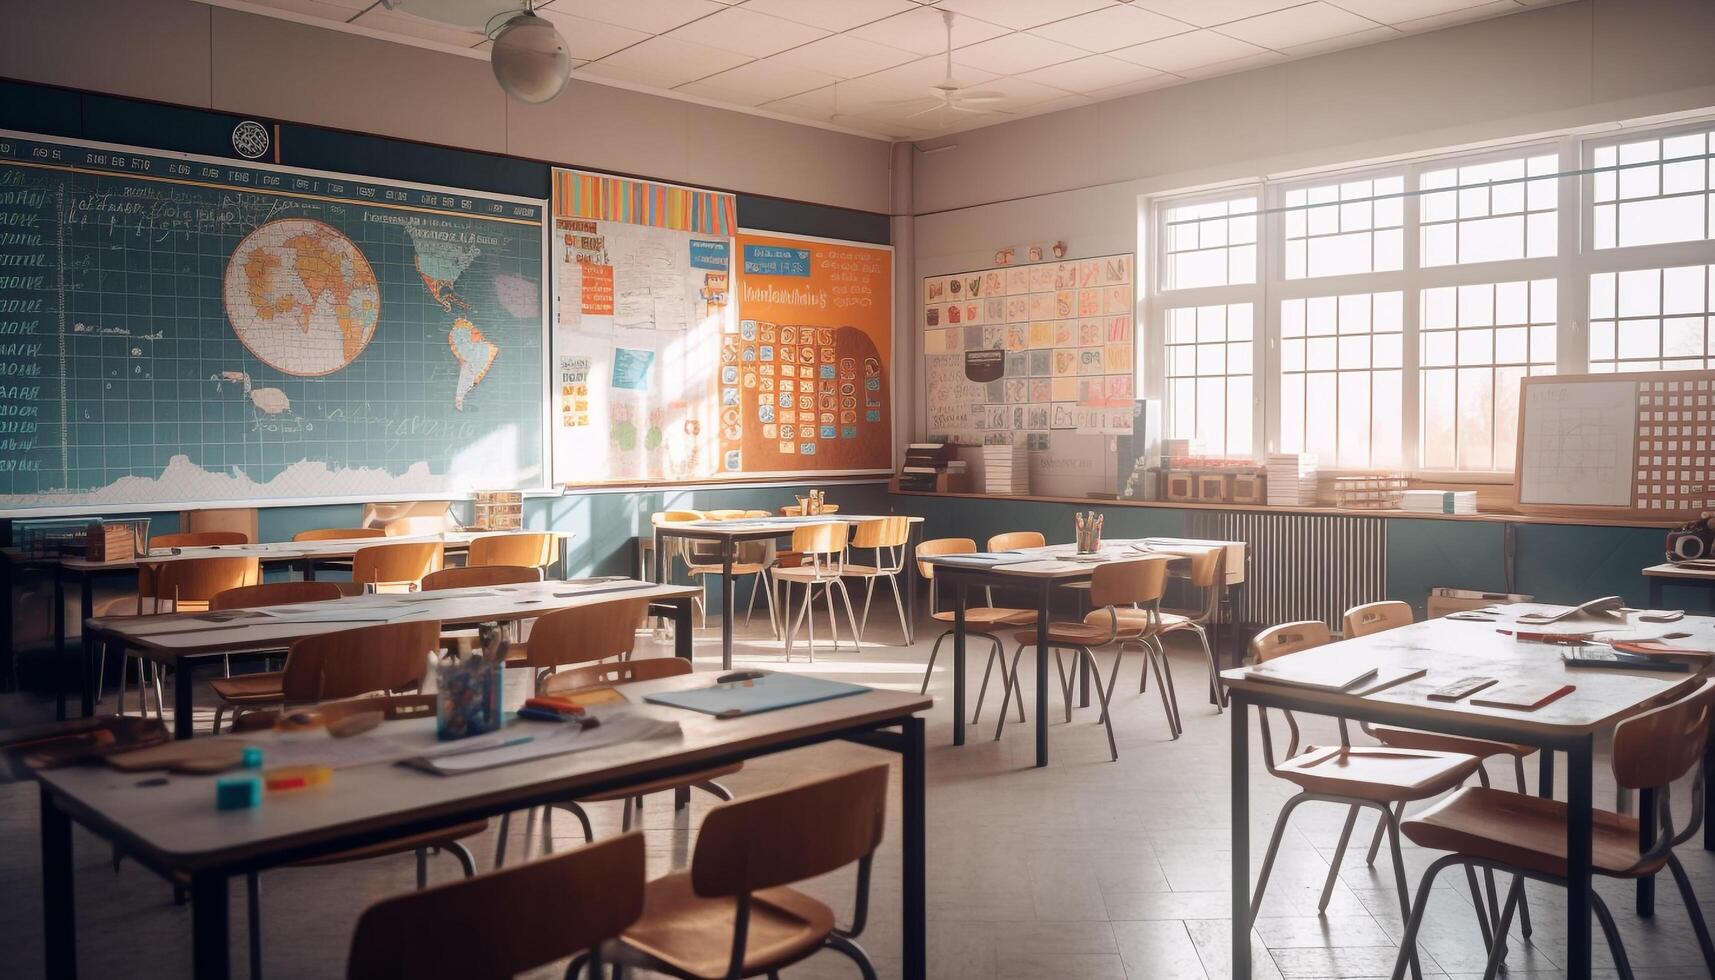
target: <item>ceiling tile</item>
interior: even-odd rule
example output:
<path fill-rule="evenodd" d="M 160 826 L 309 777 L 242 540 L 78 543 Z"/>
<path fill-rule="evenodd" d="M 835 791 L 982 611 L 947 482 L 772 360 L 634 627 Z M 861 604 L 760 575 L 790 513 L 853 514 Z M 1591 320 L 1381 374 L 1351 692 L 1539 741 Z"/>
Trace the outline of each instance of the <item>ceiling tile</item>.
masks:
<path fill-rule="evenodd" d="M 666 37 L 655 37 L 578 69 L 580 74 L 591 74 L 669 89 L 735 67 L 751 59 L 736 53 Z"/>
<path fill-rule="evenodd" d="M 995 104 L 1001 108 L 1010 110 L 1015 108 L 1036 107 L 1046 103 L 1066 99 L 1071 93 L 1066 90 L 1019 77 L 1001 77 L 984 82 L 970 91 L 1000 94 L 1004 101 Z"/>
<path fill-rule="evenodd" d="M 1509 0 L 1494 0 L 1490 2 L 1393 24 L 1399 31 L 1418 32 L 1432 30 L 1518 12 L 1523 8 Z"/>
<path fill-rule="evenodd" d="M 1220 63 L 1264 53 L 1266 49 L 1208 30 L 1204 30 L 1173 36 L 1112 52 L 1110 56 L 1167 72 L 1182 73 L 1187 70 Z"/>
<path fill-rule="evenodd" d="M 1303 44 L 1290 46 L 1282 49 L 1282 53 L 1295 57 L 1310 56 L 1400 38 L 1402 34 L 1393 27 L 1377 26 L 1370 29 Z"/>
<path fill-rule="evenodd" d="M 899 49 L 867 41 L 845 34 L 837 34 L 776 54 L 770 60 L 827 72 L 842 78 L 850 78 L 872 73 L 917 59 L 918 55 Z"/>
<path fill-rule="evenodd" d="M 661 34 L 697 19 L 726 9 L 724 5 L 710 0 L 576 0 L 565 7 L 567 11 L 591 19 L 653 34 Z"/>
<path fill-rule="evenodd" d="M 1181 84 L 1185 81 L 1174 74 L 1157 74 L 1146 79 L 1088 92 L 1089 97 L 1097 101 L 1119 98 Z"/>
<path fill-rule="evenodd" d="M 340 22 L 349 21 L 354 15 L 374 5 L 366 0 L 267 0 L 266 7 L 272 10 L 280 10 L 298 14 L 302 14 L 319 19 Z"/>
<path fill-rule="evenodd" d="M 1395 24 L 1487 4 L 1493 0 L 1330 0 L 1335 5 L 1348 11 L 1384 24 Z M 1506 0 L 1509 6 L 1518 6 Z"/>
<path fill-rule="evenodd" d="M 1203 27 L 1213 26 L 1297 5 L 1304 0 L 1133 0 L 1137 6 Z"/>
<path fill-rule="evenodd" d="M 1087 93 L 1094 90 L 1138 81 L 1160 74 L 1154 69 L 1102 55 L 1095 55 L 1086 58 L 1046 67 L 1023 75 L 1025 79 L 1076 93 Z"/>
<path fill-rule="evenodd" d="M 940 6 L 962 15 L 967 15 L 1017 30 L 1021 30 L 1085 13 L 1113 5 L 1117 0 L 941 0 Z"/>
<path fill-rule="evenodd" d="M 821 29 L 753 12 L 741 7 L 733 7 L 694 21 L 667 34 L 671 38 L 720 48 L 760 58 L 827 36 Z"/>
<path fill-rule="evenodd" d="M 1187 79 L 1198 79 L 1236 73 L 1290 60 L 1285 54 L 1270 50 L 1266 50 L 1257 54 L 1203 67 L 1187 69 L 1177 74 Z"/>
<path fill-rule="evenodd" d="M 462 47 L 469 47 L 483 40 L 483 33 L 478 29 L 465 29 L 398 11 L 385 9 L 378 4 L 362 14 L 350 23 L 376 30 Z"/>
<path fill-rule="evenodd" d="M 943 81 L 946 76 L 946 66 L 943 57 L 932 56 L 853 80 L 841 85 L 842 98 L 848 92 L 881 92 L 934 95 L 931 88 Z M 953 73 L 955 82 L 962 87 L 972 87 L 995 77 L 994 73 L 976 67 L 955 65 Z"/>
<path fill-rule="evenodd" d="M 1376 26 L 1375 22 L 1317 0 L 1302 5 L 1225 24 L 1220 27 L 1220 32 L 1263 47 L 1279 49 L 1366 30 Z"/>
<path fill-rule="evenodd" d="M 573 58 L 586 61 L 596 60 L 648 39 L 650 34 L 565 13 L 553 6 L 540 8 L 539 14 L 552 23 L 566 41 Z M 568 5 L 565 10 L 574 9 Z"/>
<path fill-rule="evenodd" d="M 760 60 L 701 79 L 694 84 L 736 93 L 753 99 L 747 105 L 789 97 L 830 85 L 835 79 L 828 74 L 768 60 Z M 686 90 L 690 86 L 682 86 L 680 90 Z"/>
<path fill-rule="evenodd" d="M 1192 30 L 1187 23 L 1129 5 L 1119 5 L 1036 27 L 1030 33 L 1094 52 L 1104 52 Z"/>
<path fill-rule="evenodd" d="M 910 10 L 916 9 L 918 5 L 910 0 L 750 0 L 745 5 L 746 9 L 783 18 L 834 32 L 841 32 Z"/>
<path fill-rule="evenodd" d="M 1014 33 L 956 50 L 953 58 L 957 64 L 970 66 L 999 74 L 1018 74 L 1048 65 L 1079 58 L 1086 54 L 1084 50 L 1024 33 Z"/>
<path fill-rule="evenodd" d="M 944 51 L 947 44 L 946 30 L 940 12 L 930 6 L 920 8 L 851 30 L 850 36 L 926 55 Z M 1008 29 L 972 17 L 960 16 L 954 19 L 952 35 L 954 47 L 961 47 L 1006 34 Z"/>

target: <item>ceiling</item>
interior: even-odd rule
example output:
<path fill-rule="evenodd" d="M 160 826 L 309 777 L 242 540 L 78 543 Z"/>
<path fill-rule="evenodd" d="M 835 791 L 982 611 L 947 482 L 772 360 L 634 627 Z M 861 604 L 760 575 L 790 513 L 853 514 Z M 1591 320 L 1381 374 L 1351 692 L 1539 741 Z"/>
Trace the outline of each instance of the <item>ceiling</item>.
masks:
<path fill-rule="evenodd" d="M 575 61 L 574 77 L 889 139 L 922 139 L 1335 50 L 1517 12 L 1559 0 L 833 0 L 538 0 L 537 11 L 564 35 Z M 480 58 L 488 56 L 482 24 L 495 13 L 521 8 L 523 0 L 395 0 L 393 10 L 376 0 L 202 0 L 212 3 Z M 944 11 L 953 11 L 953 78 L 966 91 L 990 97 L 961 111 L 943 107 L 934 86 L 946 76 Z"/>

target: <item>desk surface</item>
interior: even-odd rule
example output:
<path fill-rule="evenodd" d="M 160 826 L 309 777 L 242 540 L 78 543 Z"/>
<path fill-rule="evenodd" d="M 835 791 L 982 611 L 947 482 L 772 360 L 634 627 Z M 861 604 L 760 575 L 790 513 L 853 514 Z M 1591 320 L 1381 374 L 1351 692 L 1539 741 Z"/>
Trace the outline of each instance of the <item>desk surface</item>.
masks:
<path fill-rule="evenodd" d="M 901 718 L 930 708 L 932 699 L 911 693 L 872 689 L 853 696 L 723 721 L 688 711 L 650 706 L 641 710 L 681 722 L 681 736 L 604 747 L 451 776 L 439 776 L 396 765 L 378 764 L 337 770 L 326 788 L 267 795 L 259 809 L 216 811 L 214 776 L 171 775 L 164 786 L 138 787 L 139 775 L 92 765 L 41 772 L 41 781 L 74 816 L 156 866 L 187 870 L 252 862 L 265 867 L 269 855 L 338 841 L 343 836 L 416 822 L 497 814 L 549 796 L 560 798 L 674 767 L 746 753 L 755 754 L 805 738 Z M 644 694 L 708 685 L 709 674 L 692 674 L 623 686 L 631 702 L 641 705 Z M 432 718 L 387 724 L 432 726 Z"/>
<path fill-rule="evenodd" d="M 1715 566 L 1690 566 L 1671 563 L 1664 563 L 1644 568 L 1642 574 L 1646 576 L 1708 581 L 1715 582 Z"/>
<path fill-rule="evenodd" d="M 363 596 L 221 613 L 183 613 L 148 616 L 99 617 L 88 620 L 86 628 L 161 661 L 224 651 L 277 648 L 299 638 L 387 623 L 435 620 L 443 623 L 522 620 L 561 609 L 625 599 L 661 600 L 699 595 L 701 590 L 693 586 L 658 585 L 629 579 L 577 582 L 549 581 L 502 586 Z"/>
<path fill-rule="evenodd" d="M 453 531 L 430 535 L 333 539 L 313 541 L 289 541 L 179 548 L 177 554 L 158 554 L 105 561 L 91 561 L 77 555 L 25 560 L 43 564 L 57 564 L 68 570 L 82 572 L 123 571 L 143 565 L 153 565 L 196 558 L 225 557 L 254 557 L 263 562 L 293 561 L 308 558 L 349 558 L 362 548 L 389 544 L 440 541 L 446 548 L 465 549 L 475 538 L 529 533 L 550 533 L 563 538 L 572 536 L 565 532 L 520 531 Z"/>
<path fill-rule="evenodd" d="M 1560 661 L 1564 646 L 1519 641 L 1496 630 L 1521 628 L 1508 621 L 1482 622 L 1442 619 L 1434 619 L 1293 654 L 1289 657 L 1366 666 L 1428 668 L 1426 676 L 1367 696 L 1317 690 L 1250 679 L 1243 667 L 1222 672 L 1222 681 L 1235 691 L 1282 695 L 1326 706 L 1328 714 L 1342 715 L 1342 707 L 1361 702 L 1395 711 L 1402 724 L 1463 719 L 1501 725 L 1525 735 L 1572 735 L 1605 730 L 1632 714 L 1685 692 L 1702 676 L 1695 668 L 1687 673 L 1568 668 Z M 1472 705 L 1469 698 L 1453 703 L 1429 701 L 1428 692 L 1466 676 L 1494 677 L 1502 685 L 1514 682 L 1561 682 L 1577 686 L 1570 694 L 1534 711 Z M 1597 635 L 1607 637 L 1656 637 L 1674 631 L 1692 634 L 1677 644 L 1715 651 L 1715 618 L 1690 616 L 1671 624 L 1644 624 L 1633 613 L 1628 622 Z M 1536 605 L 1505 607 L 1523 612 L 1544 608 Z M 1553 631 L 1557 626 L 1536 626 L 1522 628 Z"/>
<path fill-rule="evenodd" d="M 1230 585 L 1243 580 L 1245 542 L 1172 538 L 1142 538 L 1138 539 L 1111 539 L 1104 541 L 1102 551 L 1092 556 L 1080 556 L 1078 560 L 1069 560 L 1078 553 L 1074 544 L 1058 544 L 1037 548 L 1017 549 L 1018 562 L 983 565 L 960 561 L 960 555 L 930 556 L 920 560 L 951 570 L 970 571 L 1035 580 L 1076 580 L 1089 577 L 1096 565 L 1161 556 L 1187 558 L 1217 548 L 1228 549 L 1227 581 Z M 1140 551 L 1134 545 L 1146 548 Z"/>
<path fill-rule="evenodd" d="M 852 524 L 892 517 L 902 517 L 911 524 L 921 524 L 926 518 L 909 515 L 863 515 L 837 513 L 809 517 L 795 516 L 723 520 L 705 520 L 661 523 L 653 526 L 653 530 L 665 536 L 674 536 L 712 538 L 731 537 L 783 537 L 802 527 L 834 523 Z"/>

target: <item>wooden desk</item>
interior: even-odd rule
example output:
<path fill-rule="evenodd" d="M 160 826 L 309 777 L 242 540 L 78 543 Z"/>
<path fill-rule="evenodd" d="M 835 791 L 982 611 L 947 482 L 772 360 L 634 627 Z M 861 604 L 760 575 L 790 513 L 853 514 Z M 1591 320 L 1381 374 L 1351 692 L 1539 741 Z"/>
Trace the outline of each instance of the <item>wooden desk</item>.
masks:
<path fill-rule="evenodd" d="M 164 786 L 139 788 L 137 779 L 103 767 L 73 767 L 40 773 L 46 975 L 54 980 L 76 976 L 76 918 L 71 823 L 75 821 L 165 877 L 180 872 L 190 876 L 195 978 L 213 980 L 230 976 L 227 880 L 239 875 L 565 799 L 597 795 L 629 786 L 827 741 L 847 739 L 902 755 L 903 973 L 912 980 L 924 978 L 926 917 L 924 720 L 916 714 L 931 707 L 932 700 L 909 693 L 873 690 L 848 697 L 730 720 L 660 707 L 682 723 L 682 737 L 615 745 L 453 776 L 439 776 L 385 764 L 338 770 L 328 787 L 295 794 L 270 794 L 258 809 L 222 812 L 214 808 L 214 777 L 171 775 Z M 625 686 L 634 703 L 647 692 L 705 686 L 708 675 L 685 675 Z M 432 725 L 429 719 L 390 724 Z"/>
<path fill-rule="evenodd" d="M 66 651 L 65 592 L 68 581 L 80 586 L 80 622 L 93 616 L 93 591 L 96 580 L 134 575 L 139 567 L 207 557 L 254 557 L 263 565 L 298 565 L 306 580 L 313 580 L 316 561 L 351 559 L 360 548 L 383 544 L 441 540 L 447 555 L 466 554 L 471 541 L 484 536 L 539 532 L 524 530 L 493 532 L 447 532 L 442 534 L 385 538 L 336 539 L 300 542 L 268 542 L 252 544 L 183 548 L 177 553 L 94 562 L 79 556 L 30 557 L 13 548 L 0 549 L 0 587 L 6 591 L 4 606 L 7 614 L 0 627 L 0 662 L 10 662 L 15 654 L 12 648 L 12 580 L 14 568 L 46 568 L 52 573 L 54 586 L 54 629 L 55 661 L 60 667 L 56 713 L 59 720 L 66 718 L 66 690 L 74 680 L 69 676 L 74 666 Z M 77 679 L 83 684 L 82 714 L 87 718 L 95 710 L 89 674 Z M 564 578 L 565 550 L 562 546 L 559 572 Z M 88 641 L 86 637 L 83 661 L 89 662 Z M 551 532 L 568 539 L 571 535 L 561 532 Z"/>
<path fill-rule="evenodd" d="M 709 520 L 656 524 L 653 529 L 654 577 L 657 582 L 666 582 L 672 566 L 666 555 L 664 543 L 669 538 L 717 542 L 720 546 L 722 597 L 722 662 L 724 670 L 732 670 L 734 601 L 732 569 L 740 542 L 776 540 L 789 537 L 796 528 L 815 524 L 838 523 L 856 524 L 876 517 L 842 514 L 826 514 L 813 517 L 776 517 L 719 521 Z M 913 541 L 924 518 L 909 515 L 910 530 L 906 542 L 905 594 L 907 631 L 915 628 L 915 569 L 911 559 L 914 551 Z M 908 645 L 914 638 L 908 633 L 906 640 Z"/>
<path fill-rule="evenodd" d="M 1650 608 L 1659 609 L 1663 607 L 1663 586 L 1668 582 L 1701 586 L 1707 591 L 1715 594 L 1715 568 L 1677 565 L 1672 563 L 1664 563 L 1644 568 L 1642 572 L 1648 582 Z"/>
<path fill-rule="evenodd" d="M 1514 628 L 1508 623 L 1454 621 L 1435 619 L 1298 653 L 1291 657 L 1366 665 L 1428 667 L 1427 676 L 1366 696 L 1312 690 L 1248 679 L 1241 668 L 1221 674 L 1230 696 L 1231 751 L 1233 980 L 1249 980 L 1250 970 L 1249 751 L 1249 706 L 1276 708 L 1537 746 L 1542 750 L 1541 792 L 1552 796 L 1553 750 L 1567 753 L 1569 823 L 1567 834 L 1569 864 L 1567 977 L 1588 980 L 1591 971 L 1590 880 L 1592 861 L 1593 762 L 1595 741 L 1622 720 L 1682 694 L 1695 683 L 1700 674 L 1568 669 L 1560 662 L 1561 646 L 1520 642 L 1497 632 L 1497 627 Z M 1429 701 L 1427 692 L 1470 674 L 1490 676 L 1502 681 L 1561 679 L 1578 687 L 1574 692 L 1534 712 Z M 1715 618 L 1689 617 L 1671 627 L 1693 633 L 1686 645 L 1715 649 Z M 1649 891 L 1640 880 L 1639 911 L 1648 914 Z M 1638 813 L 1654 811 L 1653 794 L 1643 794 Z M 1646 819 L 1639 830 L 1646 847 L 1655 829 Z M 1661 628 L 1634 625 L 1643 632 L 1660 632 Z M 1521 612 L 1539 606 L 1508 607 Z"/>
<path fill-rule="evenodd" d="M 207 613 L 92 618 L 85 621 L 85 700 L 93 697 L 88 688 L 94 656 L 103 654 L 108 643 L 174 668 L 175 738 L 192 738 L 194 664 L 226 653 L 284 648 L 296 639 L 389 622 L 433 620 L 451 624 L 532 619 L 551 611 L 618 600 L 646 598 L 674 616 L 676 655 L 691 658 L 691 598 L 699 593 L 695 587 L 667 586 L 627 579 L 616 581 L 593 580 L 587 585 L 557 581 L 427 592 L 359 596 L 302 604 L 261 608 L 257 617 L 215 620 Z M 349 614 L 339 619 L 327 618 L 334 612 Z"/>
<path fill-rule="evenodd" d="M 1076 554 L 1075 545 L 1063 544 L 1036 549 L 1019 549 L 1024 563 L 976 567 L 961 562 L 956 554 L 923 559 L 936 566 L 936 575 L 944 592 L 950 585 L 954 598 L 954 732 L 953 745 L 964 745 L 964 699 L 966 630 L 965 610 L 970 590 L 992 586 L 1033 591 L 1039 625 L 1051 622 L 1051 598 L 1054 588 L 1090 580 L 1095 562 L 1056 561 L 1057 556 Z M 1240 549 L 1237 565 L 1242 579 L 1244 543 L 1168 538 L 1104 540 L 1104 556 L 1109 562 L 1160 555 L 1186 559 L 1216 547 Z M 1049 647 L 1037 647 L 1036 766 L 1047 766 L 1048 758 Z M 1081 706 L 1088 706 L 1087 670 L 1080 659 L 1078 669 Z M 1132 545 L 1147 546 L 1150 550 L 1139 552 Z"/>

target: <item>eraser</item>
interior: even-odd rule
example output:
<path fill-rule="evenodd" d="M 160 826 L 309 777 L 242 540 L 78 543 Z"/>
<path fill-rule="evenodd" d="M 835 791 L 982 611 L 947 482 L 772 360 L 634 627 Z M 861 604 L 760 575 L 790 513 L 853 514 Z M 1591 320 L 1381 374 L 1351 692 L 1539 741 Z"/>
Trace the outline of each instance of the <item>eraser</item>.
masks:
<path fill-rule="evenodd" d="M 278 768 L 265 771 L 263 777 L 266 787 L 270 791 L 280 791 L 316 787 L 327 784 L 331 779 L 333 772 L 331 768 L 326 766 L 305 765 Z"/>
<path fill-rule="evenodd" d="M 253 776 L 221 777 L 217 782 L 217 810 L 230 810 L 254 808 L 260 804 L 262 797 L 262 781 Z"/>
<path fill-rule="evenodd" d="M 263 765 L 263 750 L 257 746 L 248 746 L 243 749 L 241 757 L 242 767 L 248 769 L 261 769 Z"/>

